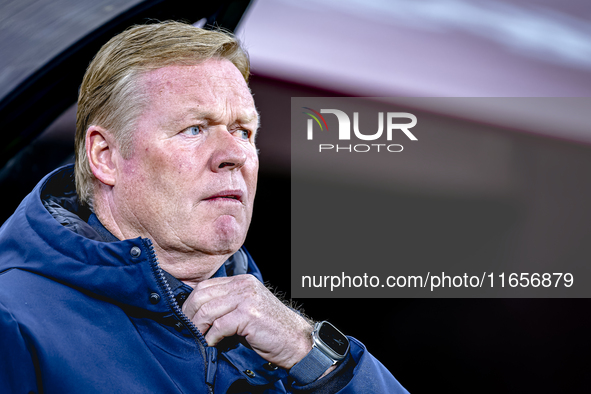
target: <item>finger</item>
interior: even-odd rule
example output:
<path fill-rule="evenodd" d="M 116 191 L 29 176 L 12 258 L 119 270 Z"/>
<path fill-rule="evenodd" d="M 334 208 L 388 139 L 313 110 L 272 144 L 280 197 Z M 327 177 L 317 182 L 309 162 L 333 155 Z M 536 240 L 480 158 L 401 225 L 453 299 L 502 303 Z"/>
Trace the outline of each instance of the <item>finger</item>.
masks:
<path fill-rule="evenodd" d="M 215 298 L 222 297 L 229 293 L 227 286 L 230 282 L 226 280 L 224 281 L 214 281 L 216 282 L 203 287 L 199 285 L 193 290 L 182 306 L 182 310 L 191 320 L 201 307 L 201 306 Z M 211 279 L 200 283 L 212 281 Z M 214 278 L 217 279 L 228 279 L 226 278 Z"/>
<path fill-rule="evenodd" d="M 217 297 L 222 297 L 228 294 L 242 293 L 255 286 L 261 283 L 253 276 L 248 274 L 231 277 L 226 277 L 214 278 L 206 280 L 197 285 L 191 293 L 183 305 L 182 310 L 191 320 L 202 305 Z"/>
<path fill-rule="evenodd" d="M 203 333 L 207 332 L 216 320 L 217 320 L 237 309 L 238 303 L 239 301 L 232 297 L 225 297 L 221 298 L 215 298 L 202 305 L 194 316 L 192 321 L 199 330 Z"/>
<path fill-rule="evenodd" d="M 194 290 L 197 290 L 204 289 L 212 286 L 221 285 L 228 283 L 233 281 L 235 277 L 218 277 L 216 278 L 211 278 L 198 283 Z"/>
<path fill-rule="evenodd" d="M 223 338 L 232 336 L 237 334 L 237 333 L 240 328 L 240 323 L 239 318 L 236 313 L 231 312 L 215 320 L 211 326 L 209 330 L 205 336 L 205 338 L 209 346 L 214 346 L 218 344 Z"/>
<path fill-rule="evenodd" d="M 251 274 L 242 274 L 229 277 L 221 277 L 211 278 L 203 281 L 198 284 L 194 289 L 203 289 L 209 287 L 218 285 L 231 284 L 236 284 L 244 282 L 245 283 L 253 282 L 260 283 L 260 281 L 256 277 Z"/>

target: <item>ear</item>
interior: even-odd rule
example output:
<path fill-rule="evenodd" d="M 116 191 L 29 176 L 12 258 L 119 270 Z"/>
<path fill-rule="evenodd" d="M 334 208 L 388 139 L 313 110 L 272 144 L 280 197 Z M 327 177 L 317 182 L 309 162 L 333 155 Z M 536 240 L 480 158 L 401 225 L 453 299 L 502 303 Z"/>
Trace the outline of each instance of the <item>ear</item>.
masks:
<path fill-rule="evenodd" d="M 114 186 L 116 182 L 117 168 L 117 153 L 112 135 L 105 129 L 99 126 L 92 125 L 87 129 L 86 136 L 86 152 L 89 162 L 91 170 L 96 178 L 104 184 L 110 186 Z"/>

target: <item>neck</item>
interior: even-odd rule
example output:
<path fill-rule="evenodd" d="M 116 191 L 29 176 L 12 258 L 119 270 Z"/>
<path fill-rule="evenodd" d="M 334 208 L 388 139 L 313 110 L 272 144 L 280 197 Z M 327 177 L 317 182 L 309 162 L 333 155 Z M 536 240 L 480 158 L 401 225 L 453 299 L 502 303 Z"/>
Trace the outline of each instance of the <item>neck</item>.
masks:
<path fill-rule="evenodd" d="M 167 250 L 160 247 L 156 241 L 153 240 L 154 249 L 158 257 L 160 267 L 179 280 L 188 285 L 194 288 L 201 282 L 208 279 L 215 274 L 218 270 L 231 255 L 211 255 L 192 253 L 188 253 L 171 250 Z"/>
<path fill-rule="evenodd" d="M 208 254 L 193 250 L 189 248 L 176 249 L 164 247 L 160 244 L 157 238 L 153 236 L 144 228 L 142 232 L 142 227 L 126 225 L 125 221 L 116 219 L 116 211 L 109 209 L 105 209 L 105 203 L 96 201 L 94 206 L 95 214 L 103 226 L 119 240 L 131 239 L 139 237 L 148 238 L 151 240 L 161 268 L 182 282 L 194 288 L 201 282 L 209 278 L 217 272 L 217 271 L 233 253 L 221 254 Z"/>

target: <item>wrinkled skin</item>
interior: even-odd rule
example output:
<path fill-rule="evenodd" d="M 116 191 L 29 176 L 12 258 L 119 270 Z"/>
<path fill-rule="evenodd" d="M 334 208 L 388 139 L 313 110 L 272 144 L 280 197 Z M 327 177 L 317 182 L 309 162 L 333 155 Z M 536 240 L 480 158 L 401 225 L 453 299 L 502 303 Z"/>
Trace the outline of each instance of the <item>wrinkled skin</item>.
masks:
<path fill-rule="evenodd" d="M 287 307 L 251 275 L 209 279 L 230 255 L 236 252 L 243 244 L 251 219 L 257 180 L 258 158 L 255 144 L 258 116 L 252 96 L 241 74 L 232 63 L 226 60 L 213 59 L 194 66 L 168 66 L 148 73 L 142 77 L 143 87 L 150 98 L 146 109 L 137 121 L 131 156 L 124 158 L 108 130 L 94 125 L 87 130 L 87 152 L 93 172 L 100 182 L 95 189 L 95 211 L 105 227 L 120 239 L 140 237 L 151 238 L 163 269 L 195 288 L 183 306 L 183 311 L 206 336 L 208 343 L 215 346 L 224 336 L 243 335 L 253 349 L 268 361 L 286 369 L 290 368 L 311 350 L 311 327 L 304 318 Z"/>

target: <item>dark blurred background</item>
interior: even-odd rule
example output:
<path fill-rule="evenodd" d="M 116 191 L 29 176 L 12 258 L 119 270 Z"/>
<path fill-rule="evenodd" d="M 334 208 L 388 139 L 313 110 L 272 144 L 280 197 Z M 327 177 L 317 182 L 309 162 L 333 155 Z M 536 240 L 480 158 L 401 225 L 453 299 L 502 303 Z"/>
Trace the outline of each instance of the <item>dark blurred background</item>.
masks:
<path fill-rule="evenodd" d="M 250 4 L 237 30 L 250 52 L 253 73 L 251 87 L 263 122 L 257 142 L 262 160 L 253 222 L 246 244 L 268 282 L 290 297 L 290 97 L 368 96 L 373 97 L 580 97 L 591 96 L 591 4 L 587 1 L 516 0 L 512 1 L 464 0 L 415 1 L 343 0 L 258 0 Z M 409 228 L 418 212 L 430 212 L 429 228 L 415 230 L 424 245 L 445 249 L 445 255 L 485 259 L 510 257 L 518 272 L 520 261 L 538 261 L 541 267 L 554 267 L 565 261 L 589 264 L 591 224 L 591 188 L 587 180 L 591 172 L 591 133 L 585 119 L 567 114 L 576 101 L 567 101 L 558 118 L 545 109 L 504 106 L 472 109 L 470 117 L 453 105 L 443 108 L 413 108 L 445 125 L 445 138 L 431 151 L 432 164 L 417 157 L 418 167 L 393 171 L 388 181 L 388 196 L 405 209 L 400 215 L 399 228 Z M 344 332 L 361 340 L 411 393 L 449 392 L 466 393 L 588 392 L 590 300 L 577 299 L 299 299 L 306 313 L 318 320 L 328 319 Z M 11 123 L 5 112 L 0 119 L 4 141 L 0 184 L 5 196 L 0 221 L 5 220 L 22 198 L 49 169 L 72 160 L 75 107 L 71 106 L 85 66 L 71 65 L 60 55 L 77 46 L 94 54 L 98 31 L 113 35 L 119 26 L 111 21 L 134 9 L 135 22 L 144 22 L 146 17 L 207 22 L 224 19 L 228 27 L 245 8 L 245 2 L 204 2 L 189 6 L 177 1 L 5 1 L 0 1 L 0 94 L 5 98 L 46 78 L 52 81 L 27 98 L 62 116 L 52 122 L 39 115 L 39 125 L 21 130 L 22 119 Z M 77 75 L 74 83 L 54 83 L 58 78 L 40 70 L 48 62 Z M 328 170 L 317 177 L 317 192 L 321 194 L 323 179 L 338 183 Z M 471 248 L 447 241 L 469 236 Z M 158 8 L 155 14 L 143 14 L 141 6 Z M 402 246 L 412 240 L 398 239 Z M 38 137 L 34 130 L 46 130 Z"/>

